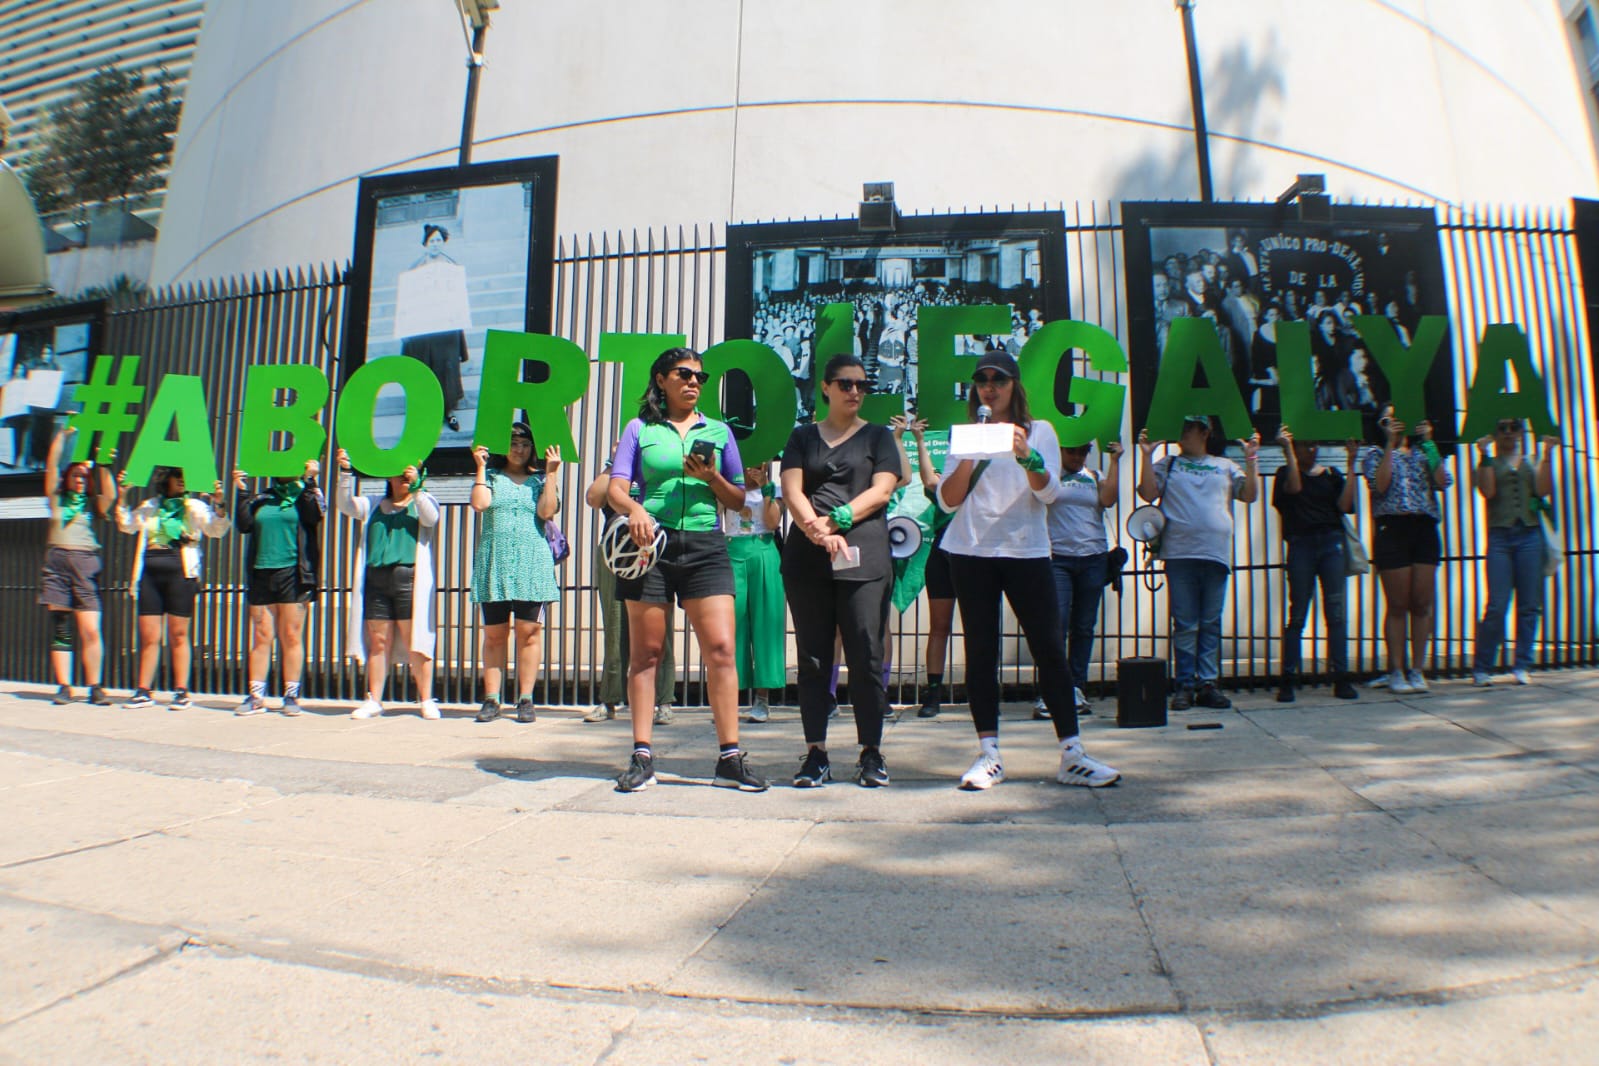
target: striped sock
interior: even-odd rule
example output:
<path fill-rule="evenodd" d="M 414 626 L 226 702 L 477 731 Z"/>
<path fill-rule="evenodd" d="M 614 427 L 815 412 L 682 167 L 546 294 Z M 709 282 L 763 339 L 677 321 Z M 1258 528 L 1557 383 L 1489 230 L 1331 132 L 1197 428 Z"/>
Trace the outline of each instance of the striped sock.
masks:
<path fill-rule="evenodd" d="M 636 741 L 633 750 L 635 755 L 642 755 L 646 757 L 652 757 L 652 751 L 650 742 Z"/>
<path fill-rule="evenodd" d="M 249 694 L 255 698 L 264 698 L 266 693 L 266 681 L 251 681 L 249 684 Z"/>
<path fill-rule="evenodd" d="M 283 694 L 283 698 L 288 699 L 297 699 L 299 694 L 300 686 L 300 681 L 294 681 L 285 683 Z"/>
<path fill-rule="evenodd" d="M 720 753 L 719 758 L 726 758 L 736 755 L 740 753 L 740 748 L 737 742 L 725 743 L 720 745 Z"/>

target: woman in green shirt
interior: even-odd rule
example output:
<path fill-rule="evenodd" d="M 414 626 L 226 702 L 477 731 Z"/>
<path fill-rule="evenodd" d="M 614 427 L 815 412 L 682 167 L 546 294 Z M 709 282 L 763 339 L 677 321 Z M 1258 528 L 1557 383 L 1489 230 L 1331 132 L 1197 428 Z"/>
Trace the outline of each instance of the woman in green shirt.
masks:
<path fill-rule="evenodd" d="M 248 578 L 247 599 L 251 628 L 251 646 L 248 659 L 248 692 L 235 713 L 242 717 L 266 712 L 266 679 L 270 668 L 274 636 L 280 645 L 283 698 L 280 712 L 289 717 L 303 713 L 298 699 L 305 658 L 304 631 L 307 606 L 318 588 L 321 550 L 321 526 L 326 507 L 323 495 L 315 483 L 321 467 L 316 460 L 307 460 L 302 478 L 275 478 L 268 489 L 239 501 L 235 508 L 235 529 L 248 537 L 245 555 Z M 234 481 L 241 494 L 247 491 L 245 472 L 234 470 Z"/>
<path fill-rule="evenodd" d="M 530 723 L 537 718 L 532 697 L 542 650 L 542 624 L 546 604 L 560 598 L 553 557 L 543 525 L 557 515 L 560 503 L 555 476 L 561 463 L 559 447 L 551 446 L 539 464 L 530 426 L 519 421 L 512 426 L 507 456 L 494 462 L 485 446 L 472 449 L 477 471 L 469 503 L 482 517 L 472 576 L 471 599 L 480 606 L 483 624 L 482 672 L 485 697 L 475 720 L 489 723 L 502 714 L 500 698 L 513 613 L 516 619 L 517 722 Z"/>
<path fill-rule="evenodd" d="M 1472 680 L 1478 686 L 1488 686 L 1505 637 L 1505 622 L 1513 593 L 1516 607 L 1516 638 L 1512 674 L 1517 684 L 1528 684 L 1543 607 L 1545 547 L 1540 517 L 1554 491 L 1553 464 L 1558 437 L 1544 437 L 1542 457 L 1524 455 L 1522 439 L 1526 428 L 1519 418 L 1500 419 L 1493 435 L 1476 441 L 1479 459 L 1473 482 L 1487 504 L 1487 603 L 1476 633 Z"/>
<path fill-rule="evenodd" d="M 62 706 L 76 699 L 71 688 L 74 635 L 81 644 L 80 654 L 89 688 L 89 703 L 107 707 L 111 702 L 101 686 L 103 662 L 100 543 L 93 524 L 93 516 L 106 517 L 114 495 L 109 468 L 76 461 L 62 469 L 60 463 L 66 439 L 74 430 L 64 427 L 52 438 L 44 471 L 45 489 L 50 508 L 47 547 L 38 602 L 48 609 L 51 622 L 51 664 L 59 686 L 53 702 Z"/>

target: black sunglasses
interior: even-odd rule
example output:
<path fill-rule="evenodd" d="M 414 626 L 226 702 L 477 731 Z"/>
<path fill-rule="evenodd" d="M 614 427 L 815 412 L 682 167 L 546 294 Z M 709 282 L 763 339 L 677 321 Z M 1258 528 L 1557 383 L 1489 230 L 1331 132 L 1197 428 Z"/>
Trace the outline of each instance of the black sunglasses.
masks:
<path fill-rule="evenodd" d="M 676 366 L 669 372 L 679 380 L 685 382 L 693 381 L 701 385 L 705 384 L 711 375 L 703 370 L 694 370 L 685 366 Z"/>
<path fill-rule="evenodd" d="M 1497 423 L 1497 432 L 1519 432 L 1522 427 L 1520 422 L 1516 420 L 1502 420 Z"/>
<path fill-rule="evenodd" d="M 973 383 L 980 386 L 987 385 L 998 385 L 1006 383 L 1014 380 L 1007 375 L 1003 374 L 978 374 L 972 378 Z"/>
<path fill-rule="evenodd" d="M 835 378 L 830 380 L 829 384 L 846 391 L 854 391 L 865 393 L 869 390 L 869 385 L 866 379 L 849 379 Z"/>

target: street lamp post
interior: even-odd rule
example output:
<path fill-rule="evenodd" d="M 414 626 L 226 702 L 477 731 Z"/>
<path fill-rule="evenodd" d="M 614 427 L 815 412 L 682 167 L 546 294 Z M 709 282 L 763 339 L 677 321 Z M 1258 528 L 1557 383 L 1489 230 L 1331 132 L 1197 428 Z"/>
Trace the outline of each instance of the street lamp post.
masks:
<path fill-rule="evenodd" d="M 1212 202 L 1214 197 L 1208 146 L 1208 132 L 1205 114 L 1203 90 L 1194 27 L 1193 10 L 1196 0 L 1174 0 L 1174 4 L 1182 14 L 1190 88 L 1201 201 Z"/>
<path fill-rule="evenodd" d="M 471 27 L 468 61 L 468 77 L 462 123 L 458 165 L 465 168 L 471 161 L 471 152 L 481 72 L 484 62 L 484 48 L 490 12 L 499 8 L 499 0 L 454 0 L 463 20 L 463 28 Z"/>

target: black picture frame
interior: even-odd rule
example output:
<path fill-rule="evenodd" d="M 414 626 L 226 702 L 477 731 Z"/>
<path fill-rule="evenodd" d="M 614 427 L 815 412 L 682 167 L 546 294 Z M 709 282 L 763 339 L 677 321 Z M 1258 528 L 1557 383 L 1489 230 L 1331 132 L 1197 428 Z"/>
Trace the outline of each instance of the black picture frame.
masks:
<path fill-rule="evenodd" d="M 833 294 L 843 299 L 870 293 L 936 287 L 948 296 L 958 283 L 964 303 L 1009 303 L 1030 327 L 1068 316 L 1069 296 L 1064 218 L 1059 212 L 1032 211 L 900 216 L 893 232 L 862 232 L 858 220 L 850 219 L 732 225 L 727 232 L 727 283 L 724 316 L 725 337 L 768 341 L 757 327 L 773 293 L 804 294 L 778 303 L 826 302 Z M 1003 265 L 1004 252 L 995 251 L 995 269 L 1005 271 L 993 280 L 952 277 L 955 262 L 970 256 L 983 260 L 989 248 L 1005 248 L 1017 253 L 1030 243 L 1037 263 L 1020 271 L 1027 285 L 1003 285 L 1011 268 Z M 784 290 L 768 285 L 764 300 L 755 276 L 757 257 L 771 253 L 792 253 L 796 262 L 795 285 Z M 886 386 L 870 355 L 864 356 L 874 393 L 904 391 L 911 406 L 915 406 L 914 375 L 908 365 L 901 375 L 905 387 Z M 902 263 L 905 285 L 884 290 L 881 270 L 866 271 L 863 262 L 872 259 Z M 796 372 L 801 422 L 810 419 L 810 385 L 820 368 L 811 365 L 809 377 Z M 1074 361 L 1063 358 L 1056 384 L 1057 401 L 1064 412 L 1073 409 L 1065 403 Z M 725 410 L 736 418 L 746 398 L 732 381 L 728 382 Z M 813 280 L 802 263 L 837 265 L 837 276 Z M 785 355 L 786 347 L 773 346 L 795 371 L 796 360 Z M 945 274 L 936 274 L 937 259 L 945 260 Z"/>
<path fill-rule="evenodd" d="M 1156 263 L 1170 280 L 1169 259 L 1184 253 L 1197 263 L 1201 251 L 1219 252 L 1230 284 L 1241 260 L 1232 239 L 1239 233 L 1256 264 L 1259 285 L 1252 290 L 1260 305 L 1256 333 L 1270 306 L 1285 307 L 1289 290 L 1295 292 L 1299 318 L 1308 310 L 1296 296 L 1311 299 L 1319 281 L 1331 278 L 1352 289 L 1349 313 L 1385 313 L 1388 302 L 1398 296 L 1401 325 L 1423 315 L 1449 315 L 1448 295 L 1435 213 L 1431 209 L 1332 204 L 1330 221 L 1301 221 L 1296 204 L 1261 203 L 1127 202 L 1122 203 L 1133 436 L 1144 428 L 1160 362 L 1160 317 L 1156 310 Z M 1453 370 L 1452 340 L 1448 334 L 1425 382 L 1425 406 L 1441 448 L 1452 448 L 1458 435 L 1458 389 Z M 1327 386 L 1330 402 L 1317 401 L 1324 409 L 1362 409 L 1365 441 L 1378 441 L 1375 407 L 1388 398 L 1385 378 L 1362 350 L 1350 360 L 1361 364 L 1345 378 L 1352 387 Z M 1222 335 L 1263 443 L 1272 441 L 1281 425 L 1280 410 L 1264 385 L 1264 361 L 1252 335 L 1241 366 Z M 1219 331 L 1239 335 L 1226 312 L 1214 308 Z M 1344 248 L 1344 254 L 1321 250 L 1312 240 Z M 1336 293 L 1326 294 L 1328 305 L 1335 303 Z M 1311 275 L 1303 283 L 1292 275 Z M 1406 284 L 1414 275 L 1414 293 Z"/>
<path fill-rule="evenodd" d="M 14 462 L 0 462 L 0 498 L 34 497 L 44 493 L 43 465 L 51 439 L 62 418 L 79 407 L 70 400 L 72 387 L 86 380 L 93 357 L 103 353 L 107 327 L 107 305 L 104 299 L 58 304 L 0 314 L 0 385 L 8 386 L 24 362 L 36 363 L 47 347 L 50 359 L 64 371 L 59 402 L 51 409 L 31 407 L 26 414 L 6 414 L 0 406 L 0 451 L 14 459 L 19 448 L 30 461 L 24 469 Z M 0 390 L 0 403 L 4 403 L 4 392 Z"/>
<path fill-rule="evenodd" d="M 358 190 L 353 250 L 348 278 L 341 383 L 372 358 L 408 353 L 434 365 L 446 392 L 447 414 L 457 415 L 459 430 L 446 425 L 428 462 L 430 474 L 459 475 L 472 470 L 470 451 L 476 408 L 472 371 L 481 369 L 483 332 L 491 327 L 547 334 L 552 323 L 555 230 L 558 156 L 545 156 L 361 178 Z M 426 314 L 409 313 L 402 300 L 402 275 L 437 262 L 421 237 L 437 227 L 445 230 L 445 247 L 455 240 L 454 255 L 444 254 L 462 277 L 446 278 L 445 299 L 431 303 L 410 302 L 420 308 L 439 307 Z M 459 322 L 445 305 L 452 294 L 469 300 L 470 326 L 402 337 L 394 332 L 405 323 Z M 473 285 L 471 273 L 478 263 L 488 264 L 479 275 L 497 280 Z M 511 285 L 504 283 L 507 263 L 513 268 Z M 521 192 L 524 207 L 516 209 L 515 192 Z M 520 286 L 515 285 L 515 267 L 523 272 Z M 460 399 L 452 402 L 451 391 L 459 389 Z M 380 400 L 379 417 L 385 417 L 385 404 Z M 455 376 L 445 363 L 457 362 Z M 519 252 L 525 234 L 525 260 Z M 410 268 L 398 264 L 415 259 Z M 476 240 L 479 246 L 462 254 Z"/>

